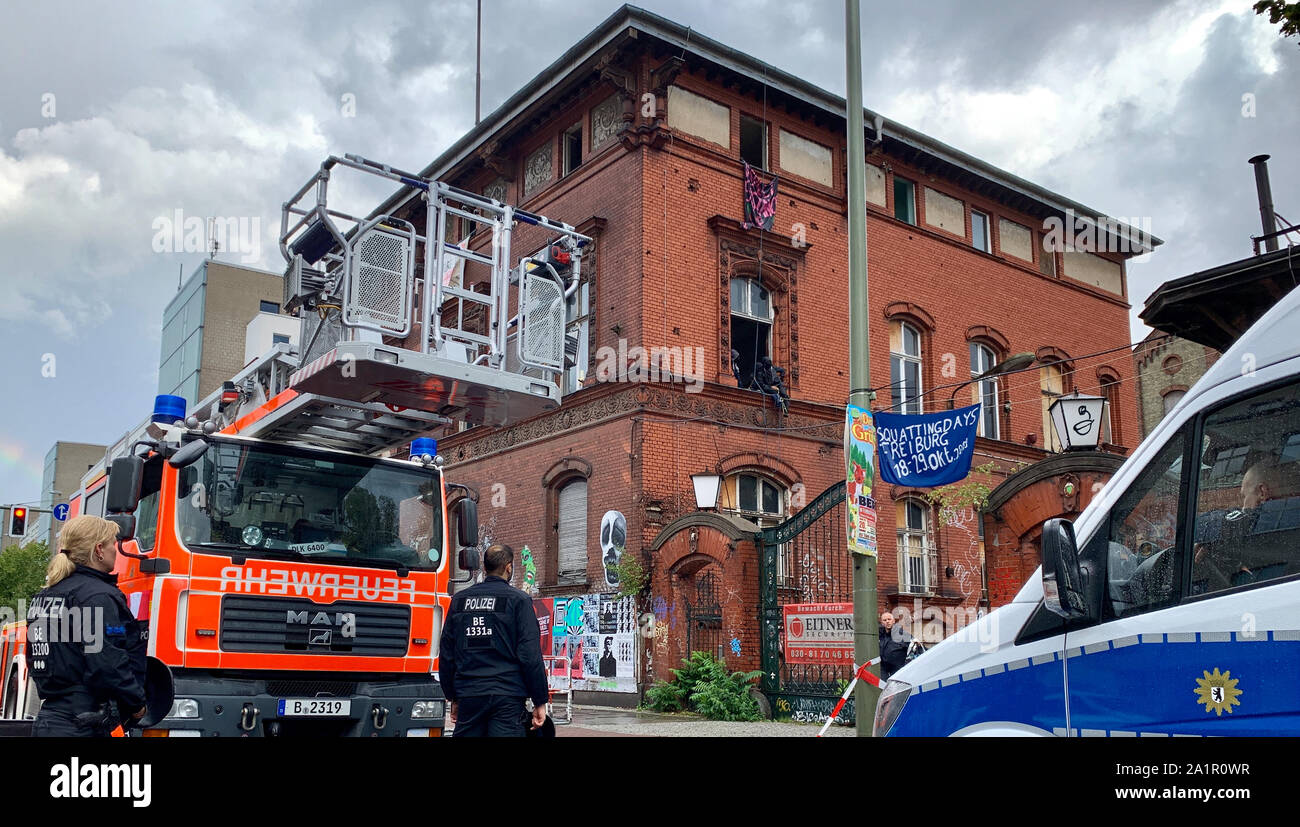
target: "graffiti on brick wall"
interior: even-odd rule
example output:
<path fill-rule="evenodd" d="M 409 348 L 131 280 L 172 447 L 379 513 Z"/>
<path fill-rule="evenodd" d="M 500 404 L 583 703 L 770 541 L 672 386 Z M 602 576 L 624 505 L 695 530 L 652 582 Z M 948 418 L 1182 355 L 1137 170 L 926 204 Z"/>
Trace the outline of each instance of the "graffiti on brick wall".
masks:
<path fill-rule="evenodd" d="M 543 616 L 552 617 L 548 671 L 552 688 L 572 688 L 576 690 L 636 692 L 636 641 L 638 630 L 634 598 L 597 593 L 535 600 L 534 605 L 540 621 Z"/>
<path fill-rule="evenodd" d="M 775 712 L 778 717 L 787 717 L 794 722 L 825 723 L 830 716 L 839 700 L 838 697 L 787 696 L 778 698 L 775 705 Z M 835 723 L 850 723 L 854 721 L 854 700 L 850 699 L 835 719 Z"/>

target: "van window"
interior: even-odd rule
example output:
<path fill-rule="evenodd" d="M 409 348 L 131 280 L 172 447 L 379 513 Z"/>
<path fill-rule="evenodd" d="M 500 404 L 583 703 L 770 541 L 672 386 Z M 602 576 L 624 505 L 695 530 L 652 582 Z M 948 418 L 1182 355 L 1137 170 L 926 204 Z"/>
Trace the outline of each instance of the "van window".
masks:
<path fill-rule="evenodd" d="M 1112 617 L 1125 617 L 1170 605 L 1177 601 L 1183 570 L 1180 551 L 1176 543 L 1178 513 L 1185 443 L 1181 430 L 1158 454 L 1116 504 L 1110 516 L 1107 574 Z"/>
<path fill-rule="evenodd" d="M 1300 457 L 1294 448 L 1300 441 L 1300 384 L 1294 383 L 1246 398 L 1206 417 L 1203 427 L 1193 532 L 1192 595 L 1203 594 L 1254 584 L 1300 573 Z"/>

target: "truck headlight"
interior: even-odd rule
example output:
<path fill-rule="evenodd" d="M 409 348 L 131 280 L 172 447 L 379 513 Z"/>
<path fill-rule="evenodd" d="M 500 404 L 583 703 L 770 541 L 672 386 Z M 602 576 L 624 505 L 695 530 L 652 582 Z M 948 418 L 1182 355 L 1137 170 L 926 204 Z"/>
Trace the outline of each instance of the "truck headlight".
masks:
<path fill-rule="evenodd" d="M 173 703 L 171 709 L 166 717 L 170 719 L 194 719 L 200 717 L 199 712 L 199 704 L 197 699 L 189 698 L 176 698 Z"/>
<path fill-rule="evenodd" d="M 413 719 L 436 718 L 444 717 L 444 702 L 440 700 L 424 700 L 414 702 L 411 711 L 411 716 Z"/>
<path fill-rule="evenodd" d="M 873 728 L 873 735 L 877 737 L 885 736 L 896 721 L 911 693 L 913 688 L 911 684 L 895 680 L 890 680 L 883 689 L 877 705 Z"/>

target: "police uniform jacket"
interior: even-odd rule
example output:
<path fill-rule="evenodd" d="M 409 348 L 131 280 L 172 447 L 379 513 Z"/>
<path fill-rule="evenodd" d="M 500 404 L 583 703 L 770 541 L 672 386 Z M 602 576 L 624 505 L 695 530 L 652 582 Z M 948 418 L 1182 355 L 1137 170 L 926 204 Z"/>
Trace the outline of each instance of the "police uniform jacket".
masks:
<path fill-rule="evenodd" d="M 546 704 L 549 695 L 547 679 L 542 659 L 539 625 L 530 597 L 498 576 L 488 576 L 485 580 L 455 595 L 441 636 L 439 654 L 439 678 L 446 697 L 453 701 L 466 697 L 497 695 L 532 699 L 535 705 Z"/>
<path fill-rule="evenodd" d="M 124 595 L 116 585 L 117 575 L 78 565 L 72 575 L 40 591 L 32 600 L 28 615 L 26 662 L 46 708 L 74 714 L 100 709 L 105 702 L 116 702 L 124 717 L 145 706 L 146 695 L 144 687 L 147 651 L 147 626 L 137 621 L 129 610 Z"/>

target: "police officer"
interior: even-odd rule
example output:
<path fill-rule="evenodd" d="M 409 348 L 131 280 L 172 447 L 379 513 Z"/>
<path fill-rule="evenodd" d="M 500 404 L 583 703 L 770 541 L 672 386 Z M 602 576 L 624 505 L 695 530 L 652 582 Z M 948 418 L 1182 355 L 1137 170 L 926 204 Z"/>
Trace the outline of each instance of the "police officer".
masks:
<path fill-rule="evenodd" d="M 36 594 L 28 611 L 26 662 L 43 703 L 32 731 L 35 736 L 108 737 L 119 722 L 143 717 L 146 711 L 145 668 L 147 641 L 116 583 L 117 525 L 100 517 L 84 515 L 69 519 L 57 538 L 59 550 L 47 568 L 46 588 Z"/>
<path fill-rule="evenodd" d="M 443 691 L 451 703 L 449 714 L 456 737 L 525 736 L 525 700 L 531 698 L 535 707 L 529 724 L 534 729 L 542 726 L 546 719 L 545 707 L 549 696 L 547 679 L 542 659 L 539 625 L 529 596 L 509 584 L 513 574 L 514 552 L 511 546 L 500 544 L 489 547 L 484 556 L 484 581 L 456 594 L 441 636 L 439 676 Z"/>

